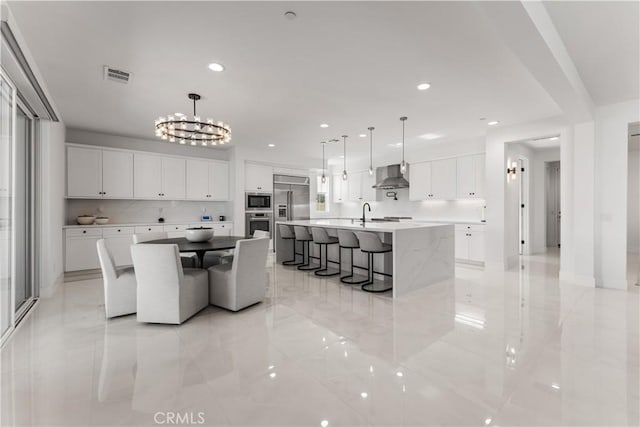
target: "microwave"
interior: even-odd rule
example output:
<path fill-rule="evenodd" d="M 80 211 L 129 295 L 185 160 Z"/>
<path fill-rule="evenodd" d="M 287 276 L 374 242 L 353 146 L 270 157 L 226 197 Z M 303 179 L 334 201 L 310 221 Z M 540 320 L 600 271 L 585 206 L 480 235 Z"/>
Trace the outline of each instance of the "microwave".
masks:
<path fill-rule="evenodd" d="M 270 193 L 253 193 L 247 192 L 245 198 L 245 210 L 271 210 L 272 206 L 271 204 L 272 194 Z"/>

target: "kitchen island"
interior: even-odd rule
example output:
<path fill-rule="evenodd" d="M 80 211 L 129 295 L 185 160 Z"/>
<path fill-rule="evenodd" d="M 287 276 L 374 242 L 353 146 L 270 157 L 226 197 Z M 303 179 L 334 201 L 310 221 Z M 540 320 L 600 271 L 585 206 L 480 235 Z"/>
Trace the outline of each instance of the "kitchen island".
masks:
<path fill-rule="evenodd" d="M 454 277 L 454 224 L 403 222 L 362 222 L 355 220 L 329 219 L 319 219 L 317 220 L 276 221 L 274 242 L 276 251 L 276 259 L 278 263 L 294 258 L 292 242 L 281 238 L 278 224 L 283 224 L 326 228 L 329 235 L 337 236 L 337 230 L 364 231 L 377 233 L 383 242 L 392 244 L 393 248 L 392 252 L 374 256 L 375 279 L 382 280 L 392 275 L 392 293 L 393 297 L 404 295 L 414 290 Z M 356 249 L 354 253 L 354 265 L 361 275 L 366 276 L 366 254 Z M 342 252 L 342 270 L 344 275 L 350 270 L 351 262 L 347 249 Z M 328 260 L 335 262 L 339 261 L 338 244 L 329 245 Z M 311 254 L 315 257 L 319 256 L 318 247 L 311 242 Z M 300 243 L 296 252 L 301 252 Z M 299 254 L 296 259 L 302 260 Z"/>

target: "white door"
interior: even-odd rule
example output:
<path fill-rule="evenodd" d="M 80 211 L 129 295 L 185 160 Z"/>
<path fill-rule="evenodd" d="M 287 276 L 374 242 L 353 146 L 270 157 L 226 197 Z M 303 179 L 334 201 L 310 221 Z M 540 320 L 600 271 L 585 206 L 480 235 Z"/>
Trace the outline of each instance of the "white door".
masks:
<path fill-rule="evenodd" d="M 162 199 L 175 200 L 185 199 L 186 193 L 186 182 L 185 169 L 186 161 L 183 159 L 164 157 L 162 159 Z"/>
<path fill-rule="evenodd" d="M 455 231 L 455 258 L 458 259 L 465 259 L 465 260 L 469 258 L 469 239 L 468 235 L 469 233 L 467 230 L 457 229 Z"/>
<path fill-rule="evenodd" d="M 457 164 L 457 198 L 461 199 L 474 197 L 475 189 L 475 179 L 474 160 L 473 156 L 465 156 L 456 158 Z"/>
<path fill-rule="evenodd" d="M 229 167 L 227 163 L 209 162 L 209 191 L 210 199 L 213 200 L 224 201 L 229 200 Z"/>
<path fill-rule="evenodd" d="M 471 231 L 469 238 L 469 252 L 468 259 L 472 261 L 483 262 L 485 261 L 485 253 L 484 232 L 476 231 Z"/>
<path fill-rule="evenodd" d="M 162 199 L 162 157 L 143 154 L 134 154 L 134 197 L 137 199 Z"/>
<path fill-rule="evenodd" d="M 420 163 L 412 163 L 409 172 L 410 176 L 409 199 L 413 201 L 427 200 L 432 198 L 431 187 L 431 162 L 424 162 Z"/>
<path fill-rule="evenodd" d="M 271 192 L 273 189 L 273 170 L 270 166 L 251 164 L 246 164 L 245 171 L 245 185 L 246 191 L 261 192 Z"/>
<path fill-rule="evenodd" d="M 209 168 L 210 162 L 197 160 L 186 160 L 186 198 L 190 200 L 210 200 L 210 194 L 209 190 L 210 186 L 209 179 Z"/>
<path fill-rule="evenodd" d="M 474 197 L 479 198 L 485 198 L 485 172 L 486 168 L 485 161 L 485 157 L 484 153 L 479 155 L 473 155 L 474 184 L 475 183 Z"/>
<path fill-rule="evenodd" d="M 128 152 L 102 150 L 102 184 L 103 198 L 127 199 L 133 197 L 133 154 Z"/>
<path fill-rule="evenodd" d="M 76 147 L 67 147 L 67 193 L 68 197 L 75 197 L 98 198 L 102 198 L 102 150 Z"/>
<path fill-rule="evenodd" d="M 457 194 L 456 187 L 457 175 L 456 158 L 448 159 L 432 161 L 431 164 L 432 171 L 431 176 L 432 178 L 431 183 L 433 199 L 450 200 L 456 199 Z"/>
<path fill-rule="evenodd" d="M 561 238 L 560 227 L 561 210 L 560 183 L 561 176 L 560 173 L 560 161 L 547 163 L 546 174 L 547 174 L 545 190 L 546 192 L 546 208 L 547 212 L 546 225 L 546 247 L 560 247 Z"/>
<path fill-rule="evenodd" d="M 348 193 L 348 201 L 362 201 L 362 173 L 358 172 L 359 173 L 351 173 L 348 177 L 347 183 Z"/>

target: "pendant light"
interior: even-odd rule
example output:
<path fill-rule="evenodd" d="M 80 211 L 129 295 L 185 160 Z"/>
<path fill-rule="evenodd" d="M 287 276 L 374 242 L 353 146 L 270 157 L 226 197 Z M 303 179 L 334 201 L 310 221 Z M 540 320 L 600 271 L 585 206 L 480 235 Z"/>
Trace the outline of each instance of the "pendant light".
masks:
<path fill-rule="evenodd" d="M 344 151 L 343 162 L 343 171 L 342 178 L 345 182 L 348 179 L 346 167 L 346 140 L 348 136 L 346 135 L 344 135 L 342 136 L 343 140 L 343 147 Z"/>
<path fill-rule="evenodd" d="M 325 149 L 326 141 L 323 141 L 321 142 L 322 146 L 322 174 L 321 181 L 323 184 L 326 183 L 325 166 Z"/>
<path fill-rule="evenodd" d="M 369 175 L 372 176 L 374 172 L 372 164 L 372 133 L 374 129 L 374 127 L 369 127 L 368 129 L 370 133 L 370 165 L 368 171 Z"/>
<path fill-rule="evenodd" d="M 402 160 L 400 168 L 401 174 L 404 175 L 407 171 L 407 166 L 405 160 L 405 122 L 407 118 L 408 117 L 404 116 L 399 118 L 402 123 Z"/>

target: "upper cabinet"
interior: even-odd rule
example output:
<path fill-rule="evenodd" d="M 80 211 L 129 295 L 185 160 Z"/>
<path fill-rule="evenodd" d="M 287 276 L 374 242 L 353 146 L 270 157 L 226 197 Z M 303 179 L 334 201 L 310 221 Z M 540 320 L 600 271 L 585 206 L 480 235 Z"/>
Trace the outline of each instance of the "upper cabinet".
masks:
<path fill-rule="evenodd" d="M 229 165 L 226 161 L 189 159 L 123 150 L 67 145 L 67 198 L 113 199 L 180 200 L 225 201 L 229 200 Z"/>
<path fill-rule="evenodd" d="M 409 198 L 414 201 L 423 200 L 450 200 L 470 198 L 484 198 L 485 154 L 480 154 L 411 164 Z"/>
<path fill-rule="evenodd" d="M 375 177 L 370 176 L 367 171 L 361 172 L 354 172 L 348 175 L 347 185 L 348 187 L 348 201 L 358 201 L 362 202 L 369 201 L 375 201 L 376 199 L 375 189 L 371 187 L 375 184 Z"/>
<path fill-rule="evenodd" d="M 341 174 L 332 175 L 332 187 L 333 194 L 332 198 L 334 203 L 339 203 L 346 202 L 348 199 L 347 182 L 343 180 Z"/>
<path fill-rule="evenodd" d="M 482 154 L 467 156 L 457 158 L 457 198 L 484 198 L 485 167 L 485 156 Z"/>
<path fill-rule="evenodd" d="M 273 192 L 273 168 L 270 166 L 260 165 L 247 163 L 245 166 L 245 190 L 249 192 Z"/>
<path fill-rule="evenodd" d="M 67 149 L 67 197 L 74 198 L 100 198 L 129 199 L 133 197 L 133 153 L 127 152 L 70 146 Z"/>
<path fill-rule="evenodd" d="M 228 164 L 221 162 L 217 162 L 197 160 L 187 160 L 186 167 L 187 194 L 186 198 L 190 200 L 219 201 L 225 201 L 229 199 L 229 171 Z"/>
<path fill-rule="evenodd" d="M 157 199 L 176 200 L 185 199 L 186 194 L 185 179 L 185 169 L 186 161 L 183 159 L 136 153 L 134 156 L 134 195 L 136 199 Z"/>

